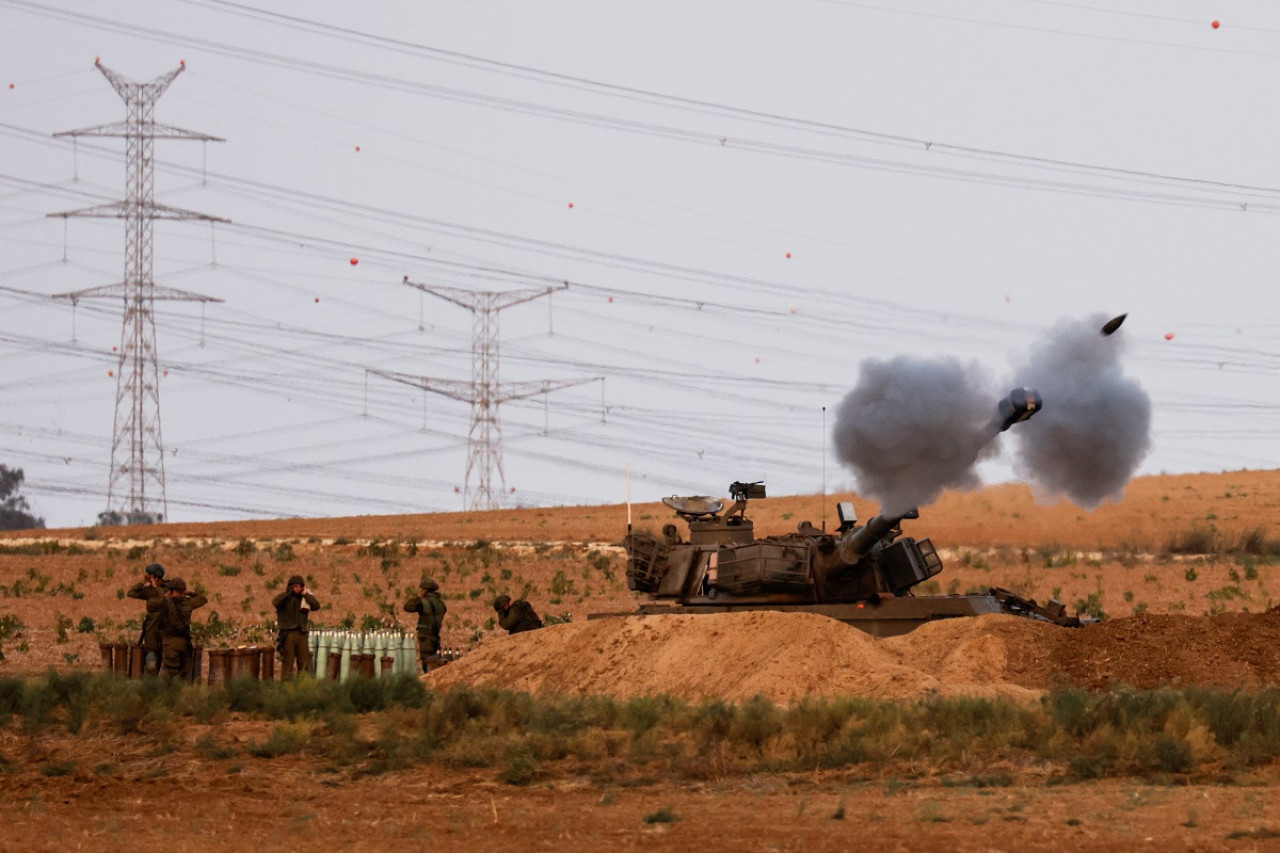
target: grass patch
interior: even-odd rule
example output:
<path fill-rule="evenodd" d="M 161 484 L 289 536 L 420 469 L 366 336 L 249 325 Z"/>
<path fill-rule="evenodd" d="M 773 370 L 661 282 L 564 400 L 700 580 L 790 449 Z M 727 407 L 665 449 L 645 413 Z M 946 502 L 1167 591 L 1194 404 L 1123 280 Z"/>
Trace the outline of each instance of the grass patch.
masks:
<path fill-rule="evenodd" d="M 1250 693 L 1205 689 L 1091 692 L 1062 689 L 1031 705 L 994 698 L 932 696 L 915 700 L 887 701 L 856 697 L 810 697 L 782 707 L 761 696 L 742 702 L 687 702 L 670 697 L 534 696 L 513 691 L 461 688 L 433 693 L 416 678 L 356 679 L 342 684 L 305 678 L 283 683 L 240 680 L 212 687 L 152 679 L 129 680 L 107 673 L 50 673 L 42 677 L 0 677 L 0 726 L 15 734 L 50 737 L 144 736 L 152 755 L 184 754 L 222 763 L 220 772 L 235 772 L 233 761 L 282 759 L 299 755 L 355 777 L 423 765 L 488 769 L 497 782 L 519 786 L 567 772 L 611 786 L 656 779 L 702 781 L 764 773 L 796 773 L 849 767 L 865 778 L 881 778 L 886 797 L 916 786 L 927 776 L 951 788 L 1000 789 L 1017 784 L 1015 767 L 1048 767 L 1050 782 L 1131 777 L 1165 783 L 1203 773 L 1247 778 L 1280 760 L 1280 687 Z M 265 722 L 245 744 L 232 745 L 218 727 L 226 720 Z M 192 723 L 213 726 L 193 741 L 186 735 Z M 46 774 L 61 772 L 54 762 L 29 768 Z"/>

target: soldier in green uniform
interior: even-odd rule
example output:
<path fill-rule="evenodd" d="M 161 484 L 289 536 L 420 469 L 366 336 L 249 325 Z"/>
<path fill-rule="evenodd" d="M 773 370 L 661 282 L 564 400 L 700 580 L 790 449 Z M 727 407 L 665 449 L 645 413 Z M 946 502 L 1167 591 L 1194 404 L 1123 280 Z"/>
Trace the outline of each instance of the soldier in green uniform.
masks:
<path fill-rule="evenodd" d="M 503 594 L 494 599 L 493 607 L 499 618 L 499 626 L 512 634 L 543 628 L 543 623 L 529 603 L 522 599 L 513 601 L 508 595 Z"/>
<path fill-rule="evenodd" d="M 165 594 L 147 601 L 147 610 L 159 613 L 158 623 L 163 646 L 162 673 L 166 679 L 177 677 L 192 680 L 191 670 L 193 647 L 191 640 L 190 624 L 193 611 L 207 604 L 207 597 L 197 592 L 188 592 L 186 582 L 181 578 L 172 578 L 164 583 Z"/>
<path fill-rule="evenodd" d="M 424 673 L 429 671 L 428 659 L 438 653 L 441 647 L 440 633 L 447 608 L 439 592 L 439 587 L 436 581 L 429 577 L 423 577 L 420 582 L 418 594 L 409 597 L 402 608 L 407 612 L 418 613 L 417 639 L 422 669 Z"/>
<path fill-rule="evenodd" d="M 147 676 L 158 676 L 163 650 L 162 637 L 159 630 L 160 612 L 145 609 L 143 618 L 139 642 L 144 651 L 144 671 Z M 146 602 L 163 596 L 162 584 L 165 571 L 160 563 L 152 563 L 145 567 L 143 578 L 128 589 L 126 596 Z"/>
<path fill-rule="evenodd" d="M 306 588 L 304 577 L 295 574 L 289 579 L 286 590 L 274 597 L 273 604 L 276 610 L 279 634 L 277 648 L 281 657 L 281 679 L 291 679 L 296 671 L 310 673 L 311 657 L 308 641 L 308 629 L 309 611 L 321 609 L 320 601 Z"/>

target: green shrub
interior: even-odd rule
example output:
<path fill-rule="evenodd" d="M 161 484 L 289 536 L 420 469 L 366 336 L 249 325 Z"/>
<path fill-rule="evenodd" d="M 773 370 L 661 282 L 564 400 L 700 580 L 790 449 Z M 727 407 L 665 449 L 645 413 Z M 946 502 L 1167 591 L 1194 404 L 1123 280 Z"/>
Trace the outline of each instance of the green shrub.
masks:
<path fill-rule="evenodd" d="M 679 821 L 680 819 L 669 806 L 663 806 L 656 811 L 642 818 L 646 824 L 671 823 Z"/>
<path fill-rule="evenodd" d="M 247 751 L 254 756 L 265 758 L 272 758 L 287 754 L 297 753 L 306 749 L 311 740 L 312 724 L 306 721 L 281 723 L 274 727 L 266 741 L 252 742 L 247 746 Z"/>
<path fill-rule="evenodd" d="M 1168 541 L 1165 548 L 1169 552 L 1175 554 L 1214 554 L 1218 552 L 1220 539 L 1217 529 L 1213 526 L 1205 527 L 1197 525 L 1188 530 L 1173 534 Z"/>
<path fill-rule="evenodd" d="M 507 766 L 501 777 L 503 782 L 512 785 L 528 785 L 533 779 L 539 765 L 531 750 L 525 745 L 519 745 L 511 748 L 507 754 Z"/>

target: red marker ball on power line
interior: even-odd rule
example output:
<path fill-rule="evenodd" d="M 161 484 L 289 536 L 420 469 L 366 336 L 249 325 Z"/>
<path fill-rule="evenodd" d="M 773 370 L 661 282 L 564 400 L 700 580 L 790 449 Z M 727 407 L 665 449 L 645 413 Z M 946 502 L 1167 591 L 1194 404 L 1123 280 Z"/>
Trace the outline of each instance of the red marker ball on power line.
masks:
<path fill-rule="evenodd" d="M 568 208 L 571 209 L 575 208 L 574 207 L 574 203 L 573 202 L 569 202 L 568 204 Z"/>
<path fill-rule="evenodd" d="M 314 302 L 318 304 L 320 300 L 319 299 L 318 297 L 314 299 Z"/>
<path fill-rule="evenodd" d="M 361 151 L 361 147 L 359 145 L 355 146 L 355 152 L 359 152 Z"/>
<path fill-rule="evenodd" d="M 1212 22 L 1212 27 L 1217 30 L 1220 26 L 1220 23 L 1217 19 Z"/>
<path fill-rule="evenodd" d="M 353 267 L 354 266 L 358 265 L 359 260 L 355 257 L 350 258 L 350 263 Z"/>
<path fill-rule="evenodd" d="M 108 372 L 108 376 L 111 377 L 115 376 L 114 375 L 114 371 L 109 370 Z"/>
<path fill-rule="evenodd" d="M 790 252 L 786 252 L 786 258 L 789 259 L 793 256 L 791 254 Z"/>
<path fill-rule="evenodd" d="M 1176 337 L 1174 332 L 1169 332 L 1164 335 L 1165 340 L 1172 340 Z"/>
<path fill-rule="evenodd" d="M 15 84 L 11 83 L 8 86 L 9 89 L 12 90 L 15 88 Z"/>

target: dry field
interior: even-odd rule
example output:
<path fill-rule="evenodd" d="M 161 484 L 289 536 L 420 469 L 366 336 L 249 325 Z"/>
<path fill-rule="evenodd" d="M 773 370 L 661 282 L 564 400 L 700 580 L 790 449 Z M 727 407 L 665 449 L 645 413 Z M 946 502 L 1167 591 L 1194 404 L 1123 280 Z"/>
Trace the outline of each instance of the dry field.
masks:
<path fill-rule="evenodd" d="M 432 678 L 433 685 L 504 683 L 534 692 L 664 693 L 735 701 L 760 693 L 783 703 L 807 694 L 846 693 L 900 699 L 961 693 L 1031 700 L 1052 686 L 1191 685 L 1254 689 L 1280 681 L 1280 615 L 1265 612 L 1279 602 L 1280 471 L 1141 478 L 1130 485 L 1124 500 L 1089 513 L 1066 503 L 1041 507 L 1023 487 L 1005 486 L 945 497 L 906 525 L 907 534 L 931 538 L 946 560 L 934 592 L 961 592 L 999 586 L 1109 618 L 1103 624 L 1073 632 L 1002 616 L 945 624 L 880 642 L 821 619 L 675 617 L 587 623 L 587 612 L 632 610 L 619 547 L 628 519 L 623 506 L 53 531 L 0 534 L 0 676 L 95 667 L 98 641 L 132 637 L 140 606 L 122 595 L 152 560 L 208 591 L 212 602 L 196 619 L 218 624 L 216 641 L 237 643 L 268 638 L 271 597 L 290 574 L 303 574 L 325 606 L 316 619 L 330 625 L 410 624 L 398 603 L 424 573 L 440 581 L 449 609 L 443 641 L 470 653 Z M 460 850 L 732 847 L 746 850 L 847 849 L 855 844 L 914 850 L 1099 849 L 1270 849 L 1280 847 L 1272 771 L 1224 784 L 1211 773 L 1158 785 L 1144 780 L 1057 784 L 1051 767 L 1006 767 L 1009 786 L 961 785 L 924 767 L 886 777 L 856 766 L 840 771 L 732 775 L 695 782 L 626 772 L 607 785 L 570 766 L 518 788 L 490 772 L 427 765 L 364 778 L 325 775 L 297 756 L 215 762 L 194 749 L 168 753 L 123 737 L 16 734 L 12 725 L 0 731 L 0 813 L 22 831 L 0 836 L 0 849 L 116 849 L 141 842 L 174 849 L 255 849 L 291 834 L 297 842 L 340 849 L 376 849 L 399 844 Z M 758 535 L 787 532 L 804 520 L 835 526 L 833 496 L 771 498 L 751 504 Z M 494 632 L 488 602 L 500 591 L 528 597 L 556 626 L 510 639 Z M 657 530 L 671 515 L 660 503 L 632 507 L 635 528 Z M 261 738 L 267 723 L 219 723 L 220 735 L 238 743 Z M 64 756 L 76 769 L 63 775 L 40 771 Z M 854 499 L 863 518 L 876 508 Z"/>

